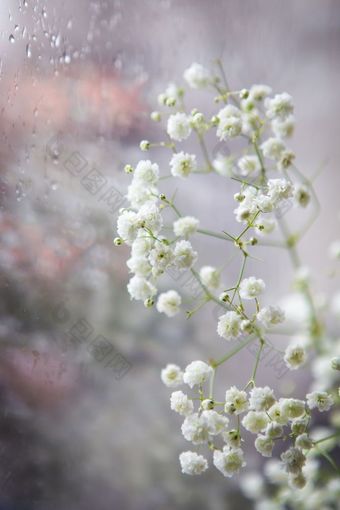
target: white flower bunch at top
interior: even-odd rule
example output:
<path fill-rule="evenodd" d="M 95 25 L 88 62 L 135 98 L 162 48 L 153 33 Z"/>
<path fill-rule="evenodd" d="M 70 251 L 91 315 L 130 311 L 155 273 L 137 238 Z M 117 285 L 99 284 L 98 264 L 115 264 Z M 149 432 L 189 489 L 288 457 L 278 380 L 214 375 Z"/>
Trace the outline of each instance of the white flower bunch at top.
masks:
<path fill-rule="evenodd" d="M 171 83 L 157 99 L 163 110 L 150 113 L 164 135 L 160 142 L 142 141 L 139 148 L 144 152 L 157 148 L 166 152 L 161 165 L 149 158 L 125 166 L 126 173 L 133 178 L 128 186 L 126 207 L 119 212 L 115 246 L 125 244 L 132 250 L 126 264 L 132 276 L 127 286 L 131 299 L 143 301 L 145 306 L 173 319 L 189 303 L 186 317 L 191 318 L 204 307 L 214 306 L 220 310 L 212 336 L 225 339 L 226 354 L 216 359 L 213 352 L 208 360 L 191 361 L 184 370 L 177 364 L 169 363 L 161 372 L 161 380 L 171 390 L 170 407 L 182 421 L 181 429 L 184 439 L 193 445 L 192 450 L 182 452 L 179 457 L 182 472 L 187 475 L 201 475 L 212 465 L 225 477 L 235 476 L 246 464 L 243 443 L 250 440 L 260 456 L 269 459 L 264 470 L 271 484 L 278 485 L 277 491 L 267 491 L 264 482 L 248 491 L 248 496 L 256 499 L 255 510 L 290 507 L 294 510 L 315 510 L 324 505 L 332 509 L 340 496 L 340 484 L 328 482 L 325 490 L 321 488 L 322 480 L 317 478 L 316 458 L 320 442 L 328 446 L 339 433 L 338 420 L 332 417 L 335 432 L 316 440 L 313 434 L 313 421 L 315 412 L 330 413 L 339 400 L 340 372 L 340 343 L 324 318 L 328 302 L 315 298 L 310 271 L 306 272 L 297 246 L 311 224 L 314 214 L 309 215 L 310 205 L 317 200 L 313 184 L 296 166 L 296 156 L 286 144 L 294 132 L 295 121 L 293 99 L 287 92 L 275 93 L 268 85 L 256 84 L 247 89 L 231 90 L 219 63 L 218 73 L 195 62 L 184 71 L 184 84 Z M 207 229 L 205 219 L 191 215 L 180 189 L 184 181 L 197 179 L 197 173 L 228 181 L 227 193 L 236 203 L 234 228 L 228 232 L 229 219 L 225 217 L 225 226 L 216 231 Z M 275 304 L 276 280 L 265 281 L 250 274 L 249 260 L 263 266 L 263 256 L 256 257 L 257 246 L 270 252 L 271 248 L 288 251 L 294 267 L 293 283 L 297 294 L 289 296 L 290 307 Z M 258 375 L 262 368 L 262 360 L 273 351 L 277 356 L 280 371 L 311 368 L 314 380 L 304 399 L 301 395 L 275 396 L 280 392 L 268 385 L 258 386 Z M 237 387 L 232 381 L 221 391 L 216 385 L 217 374 L 228 373 L 227 363 L 250 343 L 255 357 L 252 370 L 245 375 L 244 385 Z M 196 237 L 204 235 L 221 243 L 221 250 L 214 249 L 214 258 L 220 257 L 220 262 L 207 261 L 203 265 L 196 247 Z M 187 85 L 195 91 L 194 96 L 212 93 L 212 117 L 198 109 L 186 110 Z M 173 273 L 187 273 L 200 292 L 191 297 L 187 288 L 163 288 Z M 212 153 L 207 141 L 224 142 L 234 138 L 238 140 L 232 154 Z M 225 265 L 226 247 L 238 255 L 240 268 L 237 277 Z M 306 226 L 299 227 L 294 215 L 299 207 L 306 216 Z M 337 293 L 330 306 L 335 319 L 340 316 Z M 332 258 L 339 259 L 339 241 L 334 241 L 329 250 Z M 174 185 L 167 196 L 162 188 L 164 177 Z M 267 291 L 273 304 L 264 306 Z M 280 259 L 272 257 L 280 275 Z M 324 458 L 332 463 L 331 453 L 328 449 Z M 312 485 L 316 499 L 308 491 Z M 240 362 L 240 374 L 246 370 Z M 291 321 L 291 311 L 298 320 Z M 299 490 L 304 498 L 295 497 Z M 179 388 L 185 385 L 189 394 Z M 277 303 L 286 301 L 277 296 Z"/>

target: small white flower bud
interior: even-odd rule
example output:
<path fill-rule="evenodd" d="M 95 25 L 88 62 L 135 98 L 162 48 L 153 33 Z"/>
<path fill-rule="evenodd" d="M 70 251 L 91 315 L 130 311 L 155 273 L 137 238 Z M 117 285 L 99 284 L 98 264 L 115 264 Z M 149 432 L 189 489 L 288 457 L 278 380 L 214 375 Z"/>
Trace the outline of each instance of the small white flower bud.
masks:
<path fill-rule="evenodd" d="M 338 356 L 333 358 L 332 357 L 331 364 L 332 369 L 340 371 L 340 356 Z"/>
<path fill-rule="evenodd" d="M 249 96 L 249 91 L 246 89 L 242 89 L 239 94 L 240 99 L 247 99 Z"/>
<path fill-rule="evenodd" d="M 210 410 L 214 409 L 214 401 L 211 399 L 204 399 L 201 404 L 201 408 L 204 410 Z"/>
<path fill-rule="evenodd" d="M 142 140 L 140 143 L 140 148 L 142 151 L 146 151 L 149 150 L 150 146 L 150 142 L 146 140 Z"/>
<path fill-rule="evenodd" d="M 168 97 L 165 101 L 165 105 L 169 107 L 172 107 L 176 105 L 176 99 L 173 97 Z"/>
<path fill-rule="evenodd" d="M 144 306 L 147 308 L 149 308 L 153 306 L 154 304 L 154 299 L 153 299 L 150 297 L 148 298 L 144 301 Z"/>
<path fill-rule="evenodd" d="M 158 122 L 162 121 L 161 120 L 161 113 L 157 111 L 153 111 L 150 115 L 150 117 L 153 121 Z"/>
<path fill-rule="evenodd" d="M 133 173 L 134 169 L 133 168 L 130 164 L 126 164 L 124 168 L 124 171 L 129 174 Z"/>

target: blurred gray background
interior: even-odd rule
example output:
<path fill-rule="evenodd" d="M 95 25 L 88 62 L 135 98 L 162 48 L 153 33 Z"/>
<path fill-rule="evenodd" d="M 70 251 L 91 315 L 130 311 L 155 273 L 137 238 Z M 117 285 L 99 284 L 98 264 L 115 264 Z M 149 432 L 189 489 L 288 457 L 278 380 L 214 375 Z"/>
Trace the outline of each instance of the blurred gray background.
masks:
<path fill-rule="evenodd" d="M 119 192 L 109 203 L 110 189 L 124 193 L 130 179 L 122 172 L 125 162 L 136 163 L 141 156 L 138 141 L 158 136 L 147 117 L 156 104 L 156 97 L 171 80 L 182 84 L 182 71 L 195 60 L 207 66 L 220 57 L 234 90 L 256 83 L 269 83 L 276 92 L 287 91 L 295 98 L 297 125 L 292 147 L 297 153 L 297 165 L 309 178 L 319 173 L 316 184 L 321 204 L 321 214 L 301 245 L 302 257 L 313 269 L 315 288 L 323 291 L 326 299 L 339 285 L 327 261 L 327 247 L 339 234 L 339 92 L 340 6 L 338 0 L 215 0 L 75 1 L 2 0 L 0 7 L 1 166 L 0 273 L 2 285 L 0 387 L 1 410 L 0 431 L 0 510 L 167 509 L 236 509 L 248 504 L 239 493 L 237 480 L 229 482 L 213 469 L 198 480 L 180 475 L 177 455 L 188 446 L 180 433 L 180 419 L 169 411 L 169 391 L 160 383 L 160 370 L 167 362 L 185 363 L 225 353 L 225 346 L 215 333 L 217 312 L 209 307 L 188 322 L 184 316 L 171 320 L 130 301 L 126 290 L 128 249 L 113 248 L 118 203 L 124 204 Z M 206 228 L 239 230 L 232 217 L 234 185 L 215 176 L 193 178 L 178 192 L 178 205 L 187 214 L 198 215 Z M 258 249 L 259 261 L 252 261 L 248 268 L 267 281 L 268 304 L 289 293 L 291 270 L 286 252 Z M 301 393 L 308 379 L 303 375 L 280 374 L 274 362 L 268 362 L 261 372 L 259 383 L 269 383 L 288 396 L 298 386 Z M 217 386 L 221 394 L 229 384 L 242 384 L 253 363 L 253 354 L 246 350 L 221 370 Z M 198 237 L 195 243 L 201 254 L 200 264 L 222 264 L 233 254 L 233 247 Z M 189 104 L 212 111 L 209 95 L 194 93 Z M 226 269 L 227 281 L 235 280 L 241 261 L 235 256 Z M 247 454 L 249 467 L 256 467 L 259 459 L 251 445 Z M 163 152 L 153 154 L 163 167 L 168 163 Z M 114 354 L 119 356 L 120 366 L 109 364 Z M 95 179 L 89 182 L 82 177 L 92 170 Z M 277 338 L 278 346 L 284 346 L 288 338 Z"/>

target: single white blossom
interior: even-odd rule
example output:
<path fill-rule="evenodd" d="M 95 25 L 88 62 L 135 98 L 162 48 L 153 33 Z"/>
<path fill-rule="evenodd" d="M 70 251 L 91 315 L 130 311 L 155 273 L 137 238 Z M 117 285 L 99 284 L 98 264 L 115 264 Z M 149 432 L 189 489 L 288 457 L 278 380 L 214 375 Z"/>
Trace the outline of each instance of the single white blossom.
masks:
<path fill-rule="evenodd" d="M 258 279 L 252 276 L 248 278 L 243 279 L 240 284 L 239 291 L 241 298 L 246 300 L 253 299 L 260 295 L 264 291 L 265 287 L 265 283 L 262 279 Z"/>
<path fill-rule="evenodd" d="M 213 461 L 216 468 L 226 477 L 232 477 L 234 474 L 239 472 L 241 468 L 245 466 L 244 456 L 243 451 L 239 448 L 230 448 L 227 446 L 225 446 L 222 451 L 218 450 L 214 450 Z"/>
<path fill-rule="evenodd" d="M 138 275 L 134 275 L 130 280 L 127 286 L 128 291 L 132 299 L 145 301 L 145 300 L 154 296 L 157 292 L 156 287 L 149 281 L 145 278 Z"/>
<path fill-rule="evenodd" d="M 272 456 L 272 452 L 274 445 L 274 440 L 269 437 L 265 435 L 258 435 L 256 439 L 254 444 L 256 449 L 262 456 L 266 457 L 270 457 Z"/>
<path fill-rule="evenodd" d="M 220 283 L 220 275 L 219 271 L 215 268 L 211 266 L 203 266 L 200 270 L 199 274 L 202 284 L 206 286 L 210 290 L 219 288 Z"/>
<path fill-rule="evenodd" d="M 257 411 L 264 411 L 269 409 L 275 402 L 275 398 L 273 390 L 267 386 L 263 387 L 254 387 L 250 392 L 249 400 L 249 404 L 251 409 Z"/>
<path fill-rule="evenodd" d="M 238 415 L 244 412 L 248 409 L 249 405 L 247 394 L 245 391 L 237 389 L 234 385 L 228 390 L 226 391 L 225 398 L 225 411 L 226 413 Z"/>
<path fill-rule="evenodd" d="M 193 250 L 192 246 L 190 242 L 186 240 L 181 240 L 176 243 L 174 250 L 174 257 L 175 257 L 174 261 L 176 265 L 179 269 L 190 269 L 195 263 L 197 259 L 197 252 Z"/>
<path fill-rule="evenodd" d="M 226 105 L 217 115 L 218 120 L 217 131 L 217 136 L 220 140 L 224 140 L 240 135 L 242 130 L 242 114 L 240 110 L 236 107 L 232 105 Z"/>
<path fill-rule="evenodd" d="M 242 424 L 245 429 L 252 433 L 257 434 L 265 429 L 269 421 L 269 419 L 266 413 L 261 411 L 250 411 L 242 418 Z"/>
<path fill-rule="evenodd" d="M 220 316 L 218 321 L 217 330 L 218 335 L 227 340 L 230 340 L 239 336 L 241 332 L 241 324 L 242 320 L 240 316 L 236 312 L 232 311 L 228 311 L 225 315 Z"/>
<path fill-rule="evenodd" d="M 180 367 L 174 364 L 168 364 L 161 372 L 161 379 L 164 384 L 169 387 L 177 387 L 183 384 L 183 373 L 180 368 Z"/>
<path fill-rule="evenodd" d="M 209 433 L 207 420 L 201 415 L 194 413 L 187 416 L 184 421 L 181 427 L 182 434 L 186 440 L 191 442 L 196 445 L 199 444 L 203 444 L 207 442 L 209 438 Z"/>
<path fill-rule="evenodd" d="M 247 155 L 238 160 L 238 166 L 240 175 L 246 177 L 257 173 L 260 171 L 261 167 L 259 160 L 259 158 L 255 155 Z"/>
<path fill-rule="evenodd" d="M 188 396 L 181 391 L 176 391 L 171 394 L 170 401 L 171 409 L 183 416 L 187 416 L 193 413 L 194 407 L 193 402 L 192 400 L 188 398 Z"/>
<path fill-rule="evenodd" d="M 174 232 L 177 237 L 183 237 L 187 238 L 191 235 L 195 234 L 199 226 L 199 221 L 197 218 L 189 216 L 185 216 L 176 220 L 173 224 L 173 226 Z"/>
<path fill-rule="evenodd" d="M 271 119 L 275 118 L 279 118 L 285 120 L 289 115 L 293 113 L 294 109 L 292 98 L 288 93 L 285 92 L 281 94 L 276 94 L 273 99 L 267 98 L 265 101 L 266 115 Z"/>
<path fill-rule="evenodd" d="M 249 97 L 254 101 L 262 101 L 268 96 L 272 93 L 272 91 L 271 87 L 263 84 L 255 84 L 253 85 L 252 85 L 249 91 Z"/>
<path fill-rule="evenodd" d="M 184 178 L 188 177 L 190 173 L 194 172 L 197 169 L 196 156 L 191 154 L 186 153 L 182 152 L 174 153 L 170 161 L 171 173 L 174 177 L 179 177 Z"/>
<path fill-rule="evenodd" d="M 190 87 L 194 89 L 198 89 L 206 87 L 210 83 L 211 79 L 210 72 L 201 65 L 197 63 L 193 63 L 189 68 L 185 70 L 183 77 Z"/>
<path fill-rule="evenodd" d="M 306 395 L 307 403 L 307 404 L 310 409 L 314 409 L 316 408 L 321 412 L 327 411 L 331 408 L 334 403 L 334 400 L 332 396 L 328 393 L 324 391 L 315 391 Z"/>
<path fill-rule="evenodd" d="M 183 474 L 194 475 L 199 475 L 203 473 L 208 467 L 208 463 L 204 456 L 200 455 L 195 452 L 190 451 L 186 451 L 181 453 L 179 457 L 181 468 Z"/>
<path fill-rule="evenodd" d="M 274 325 L 279 324 L 283 322 L 285 318 L 285 314 L 283 310 L 278 306 L 270 306 L 262 308 L 257 315 L 257 320 L 267 329 Z"/>
<path fill-rule="evenodd" d="M 279 160 L 283 151 L 285 150 L 285 145 L 282 141 L 281 139 L 271 137 L 261 144 L 261 149 L 263 153 L 264 157 L 274 160 Z"/>
<path fill-rule="evenodd" d="M 294 474 L 299 474 L 306 462 L 306 458 L 300 449 L 295 447 L 291 447 L 281 454 L 281 459 L 285 468 L 286 472 Z"/>
<path fill-rule="evenodd" d="M 182 113 L 175 113 L 168 118 L 167 127 L 167 132 L 171 139 L 176 141 L 180 141 L 184 140 L 190 136 L 191 132 L 191 128 L 189 119 L 186 114 Z"/>
<path fill-rule="evenodd" d="M 158 182 L 159 176 L 159 168 L 157 164 L 153 163 L 149 160 L 140 160 L 137 165 L 134 172 L 134 180 L 140 181 L 142 183 L 153 186 Z"/>
<path fill-rule="evenodd" d="M 192 388 L 196 385 L 203 384 L 212 373 L 213 368 L 206 363 L 198 360 L 199 361 L 194 361 L 189 364 L 185 369 L 183 380 L 187 384 Z"/>
<path fill-rule="evenodd" d="M 306 362 L 307 355 L 306 350 L 303 345 L 292 344 L 287 347 L 285 351 L 284 360 L 288 368 L 292 370 L 298 369 L 300 367 Z"/>
<path fill-rule="evenodd" d="M 166 292 L 159 295 L 156 306 L 157 310 L 161 313 L 165 313 L 169 317 L 174 317 L 180 310 L 181 301 L 181 297 L 176 290 L 170 290 Z"/>

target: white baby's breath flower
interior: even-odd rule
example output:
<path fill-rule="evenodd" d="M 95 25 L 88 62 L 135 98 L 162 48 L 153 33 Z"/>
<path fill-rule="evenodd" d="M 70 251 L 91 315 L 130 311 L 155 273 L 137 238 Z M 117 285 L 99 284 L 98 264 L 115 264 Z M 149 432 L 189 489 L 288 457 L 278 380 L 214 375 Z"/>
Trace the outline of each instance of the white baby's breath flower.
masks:
<path fill-rule="evenodd" d="M 281 94 L 276 94 L 273 99 L 268 98 L 265 100 L 265 104 L 266 112 L 267 116 L 272 119 L 277 118 L 284 120 L 293 113 L 294 109 L 292 98 L 290 95 L 285 92 Z"/>
<path fill-rule="evenodd" d="M 151 202 L 155 203 L 158 199 L 157 194 L 158 196 L 158 189 L 154 186 L 145 185 L 144 183 L 138 180 L 134 179 L 128 188 L 127 198 L 130 203 L 132 208 L 137 210 L 145 204 Z"/>
<path fill-rule="evenodd" d="M 236 448 L 240 447 L 241 443 L 241 436 L 240 431 L 236 429 L 231 429 L 233 430 L 228 430 L 223 432 L 222 435 L 224 441 L 228 446 L 232 448 Z"/>
<path fill-rule="evenodd" d="M 307 403 L 307 404 L 310 409 L 314 409 L 316 408 L 321 412 L 327 411 L 331 408 L 334 403 L 334 399 L 333 399 L 332 395 L 324 391 L 315 391 L 306 395 Z"/>
<path fill-rule="evenodd" d="M 253 85 L 252 85 L 249 91 L 249 97 L 254 101 L 262 101 L 268 96 L 272 93 L 272 88 L 268 86 L 263 84 L 255 84 Z"/>
<path fill-rule="evenodd" d="M 300 367 L 306 362 L 307 355 L 306 350 L 303 345 L 292 344 L 287 347 L 285 351 L 284 360 L 288 368 L 292 370 L 298 369 Z"/>
<path fill-rule="evenodd" d="M 313 446 L 313 442 L 310 438 L 307 433 L 303 433 L 296 438 L 295 443 L 296 447 L 303 449 L 307 449 L 308 450 L 312 448 Z"/>
<path fill-rule="evenodd" d="M 249 406 L 247 393 L 245 391 L 241 390 L 234 386 L 233 386 L 228 390 L 226 391 L 225 398 L 225 412 L 231 414 L 239 415 L 247 410 Z"/>
<path fill-rule="evenodd" d="M 198 89 L 203 88 L 207 86 L 211 80 L 211 76 L 209 71 L 202 66 L 202 65 L 197 63 L 193 63 L 189 68 L 185 70 L 183 77 L 190 87 L 194 89 Z"/>
<path fill-rule="evenodd" d="M 129 245 L 136 239 L 138 232 L 140 228 L 140 220 L 136 212 L 130 211 L 125 209 L 119 216 L 117 222 L 117 232 L 120 237 Z"/>
<path fill-rule="evenodd" d="M 154 239 L 145 232 L 144 231 L 140 231 L 137 237 L 133 242 L 131 246 L 131 256 L 134 257 L 147 257 L 154 244 Z"/>
<path fill-rule="evenodd" d="M 144 229 L 151 231 L 153 235 L 157 235 L 160 231 L 163 225 L 163 220 L 158 206 L 154 203 L 147 202 L 140 208 L 138 213 L 138 217 Z"/>
<path fill-rule="evenodd" d="M 172 176 L 184 178 L 188 177 L 190 173 L 194 172 L 197 168 L 196 157 L 195 155 L 189 154 L 182 152 L 174 153 L 170 162 L 171 172 Z"/>
<path fill-rule="evenodd" d="M 265 287 L 265 283 L 262 279 L 258 279 L 253 276 L 243 279 L 240 284 L 239 291 L 241 298 L 247 300 L 253 299 L 260 295 L 264 291 Z"/>
<path fill-rule="evenodd" d="M 187 216 L 178 219 L 173 223 L 173 227 L 175 235 L 179 237 L 188 237 L 196 232 L 199 226 L 199 220 L 196 218 L 191 216 Z"/>
<path fill-rule="evenodd" d="M 340 356 L 336 356 L 331 359 L 331 368 L 334 370 L 340 371 Z"/>
<path fill-rule="evenodd" d="M 192 388 L 196 385 L 203 384 L 212 373 L 212 367 L 206 363 L 202 361 L 198 360 L 199 361 L 194 361 L 187 366 L 184 373 L 183 380 L 187 384 Z"/>
<path fill-rule="evenodd" d="M 230 448 L 227 446 L 225 446 L 222 451 L 218 450 L 214 450 L 213 462 L 216 468 L 226 477 L 232 477 L 234 474 L 239 472 L 241 468 L 245 466 L 244 456 L 243 451 L 239 448 Z"/>
<path fill-rule="evenodd" d="M 166 269 L 171 265 L 174 259 L 174 255 L 172 250 L 167 243 L 157 240 L 154 245 L 150 252 L 149 257 L 149 261 L 152 267 L 152 273 L 155 277 L 163 274 Z"/>
<path fill-rule="evenodd" d="M 281 459 L 285 468 L 286 472 L 296 474 L 300 473 L 302 469 L 305 464 L 306 460 L 305 456 L 299 448 L 291 447 L 281 454 Z"/>
<path fill-rule="evenodd" d="M 285 120 L 282 120 L 278 118 L 274 118 L 271 125 L 275 137 L 280 138 L 288 138 L 292 136 L 294 131 L 295 125 L 295 119 L 293 115 L 289 115 Z"/>
<path fill-rule="evenodd" d="M 185 240 L 177 242 L 174 249 L 174 257 L 175 257 L 174 261 L 176 265 L 179 269 L 190 269 L 195 263 L 197 259 L 197 252 L 194 251 L 190 242 Z"/>
<path fill-rule="evenodd" d="M 188 398 L 188 396 L 181 391 L 176 391 L 171 394 L 170 401 L 171 409 L 183 416 L 187 416 L 193 413 L 194 407 L 193 402 L 192 400 Z"/>
<path fill-rule="evenodd" d="M 203 473 L 208 467 L 208 463 L 204 456 L 200 455 L 195 452 L 190 451 L 186 451 L 181 453 L 179 457 L 181 468 L 183 474 L 194 475 L 199 475 Z"/>
<path fill-rule="evenodd" d="M 272 405 L 267 412 L 268 416 L 273 420 L 282 425 L 286 425 L 288 423 L 289 419 L 287 409 L 282 406 L 281 402 L 277 402 Z"/>
<path fill-rule="evenodd" d="M 293 196 L 296 204 L 304 208 L 308 205 L 311 199 L 311 195 L 309 190 L 306 186 L 302 185 L 295 185 L 294 188 L 294 192 Z"/>
<path fill-rule="evenodd" d="M 258 157 L 255 155 L 247 155 L 238 160 L 238 166 L 240 170 L 240 175 L 247 177 L 247 176 L 255 174 L 260 171 L 261 166 Z"/>
<path fill-rule="evenodd" d="M 265 435 L 258 435 L 256 439 L 254 444 L 256 449 L 262 456 L 266 457 L 270 457 L 272 456 L 272 452 L 274 445 L 274 440 L 269 437 Z"/>
<path fill-rule="evenodd" d="M 241 325 L 242 319 L 239 314 L 234 311 L 227 311 L 224 315 L 220 316 L 218 321 L 217 330 L 218 335 L 227 340 L 233 339 L 239 336 L 241 332 Z"/>
<path fill-rule="evenodd" d="M 223 416 L 217 412 L 213 410 L 206 410 L 201 414 L 206 421 L 208 427 L 208 431 L 210 435 L 214 436 L 220 434 L 226 430 L 229 423 L 229 419 Z"/>
<path fill-rule="evenodd" d="M 274 325 L 280 324 L 284 321 L 285 317 L 284 311 L 278 306 L 270 306 L 262 308 L 257 315 L 257 319 L 265 328 L 269 328 Z"/>
<path fill-rule="evenodd" d="M 145 278 L 137 275 L 134 275 L 130 280 L 127 286 L 128 291 L 132 299 L 145 301 L 149 298 L 153 297 L 157 292 L 156 287 L 149 281 Z"/>
<path fill-rule="evenodd" d="M 215 171 L 222 176 L 226 177 L 230 177 L 232 175 L 234 167 L 234 158 L 229 156 L 225 156 L 222 154 L 218 154 L 214 160 L 213 159 L 212 165 Z"/>
<path fill-rule="evenodd" d="M 161 379 L 164 384 L 168 387 L 177 387 L 183 384 L 183 373 L 178 365 L 174 364 L 168 364 L 161 372 Z"/>
<path fill-rule="evenodd" d="M 186 114 L 178 112 L 170 116 L 167 123 L 167 132 L 171 139 L 176 141 L 180 141 L 184 140 L 190 136 L 191 132 L 191 128 L 189 119 Z"/>
<path fill-rule="evenodd" d="M 305 403 L 303 400 L 292 398 L 281 398 L 279 402 L 279 403 L 284 414 L 291 420 L 301 417 L 305 412 Z"/>
<path fill-rule="evenodd" d="M 150 274 L 152 268 L 147 258 L 143 256 L 135 256 L 128 259 L 126 263 L 131 272 L 143 277 L 147 278 Z"/>
<path fill-rule="evenodd" d="M 265 429 L 269 421 L 269 419 L 266 413 L 261 411 L 250 411 L 242 418 L 242 424 L 245 429 L 252 433 L 257 434 Z"/>
<path fill-rule="evenodd" d="M 209 289 L 216 289 L 219 287 L 220 283 L 220 275 L 219 271 L 215 268 L 211 266 L 203 266 L 200 270 L 199 274 L 202 284 L 206 286 Z"/>
<path fill-rule="evenodd" d="M 282 141 L 281 139 L 271 137 L 266 140 L 266 141 L 262 143 L 261 147 L 264 157 L 274 160 L 279 160 L 283 151 L 285 150 L 285 145 Z"/>
<path fill-rule="evenodd" d="M 273 390 L 267 386 L 263 387 L 255 387 L 250 391 L 249 402 L 250 407 L 252 410 L 261 411 L 268 410 L 275 402 L 275 398 Z"/>
<path fill-rule="evenodd" d="M 134 172 L 134 180 L 136 180 L 147 185 L 154 185 L 158 182 L 159 176 L 159 168 L 157 164 L 153 163 L 149 160 L 140 160 L 137 165 Z"/>
<path fill-rule="evenodd" d="M 184 421 L 181 428 L 182 433 L 185 439 L 195 444 L 203 444 L 207 442 L 209 438 L 209 434 L 207 420 L 201 415 L 195 413 L 187 416 Z"/>
<path fill-rule="evenodd" d="M 218 120 L 217 133 L 217 137 L 221 140 L 225 140 L 237 136 L 241 133 L 242 129 L 242 114 L 240 110 L 236 107 L 232 105 L 226 105 L 217 115 Z"/>
<path fill-rule="evenodd" d="M 267 183 L 268 189 L 268 196 L 272 199 L 274 203 L 276 203 L 281 200 L 290 199 L 293 195 L 293 186 L 291 182 L 284 179 L 269 179 Z"/>
<path fill-rule="evenodd" d="M 169 317 L 174 317 L 180 310 L 181 301 L 181 297 L 176 290 L 170 290 L 166 292 L 159 295 L 156 306 L 157 310 L 161 313 L 163 313 Z"/>
<path fill-rule="evenodd" d="M 270 438 L 278 438 L 282 436 L 283 434 L 283 426 L 280 424 L 274 421 L 270 421 L 267 425 L 266 429 L 265 430 L 265 435 Z"/>

